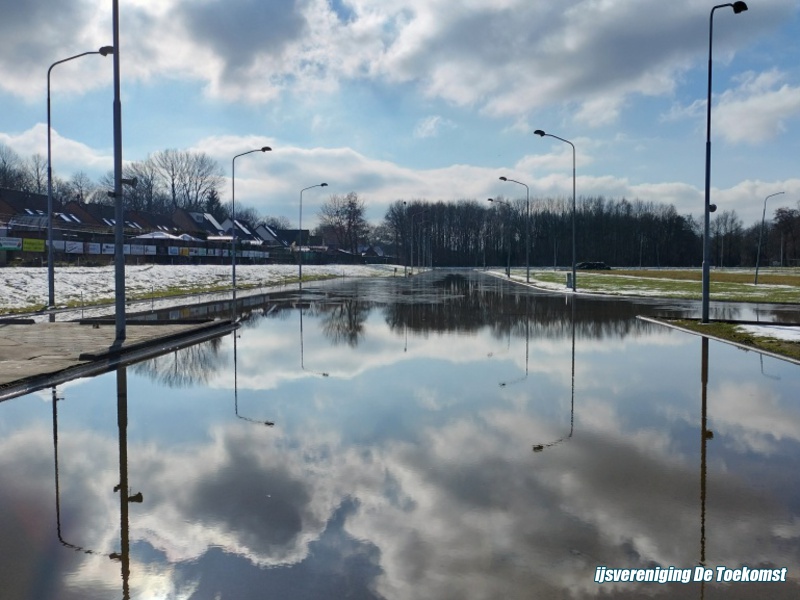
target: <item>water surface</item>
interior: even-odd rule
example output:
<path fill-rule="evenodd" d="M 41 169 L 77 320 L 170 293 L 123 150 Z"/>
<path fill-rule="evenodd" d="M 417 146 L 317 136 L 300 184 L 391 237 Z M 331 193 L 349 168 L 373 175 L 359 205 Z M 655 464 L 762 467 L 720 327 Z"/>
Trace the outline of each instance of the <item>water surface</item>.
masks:
<path fill-rule="evenodd" d="M 800 455 L 799 369 L 792 364 L 637 320 L 636 314 L 695 314 L 694 303 L 576 298 L 541 293 L 466 271 L 394 279 L 346 281 L 268 297 L 248 308 L 239 333 L 114 372 L 0 403 L 0 588 L 8 599 L 451 598 L 796 598 L 799 594 L 800 487 L 794 468 Z M 595 583 L 595 568 L 691 568 L 697 565 L 788 568 L 788 581 L 780 583 Z M 739 319 L 756 313 L 749 307 L 714 306 Z M 757 315 L 787 317 L 790 311 L 765 307 Z"/>

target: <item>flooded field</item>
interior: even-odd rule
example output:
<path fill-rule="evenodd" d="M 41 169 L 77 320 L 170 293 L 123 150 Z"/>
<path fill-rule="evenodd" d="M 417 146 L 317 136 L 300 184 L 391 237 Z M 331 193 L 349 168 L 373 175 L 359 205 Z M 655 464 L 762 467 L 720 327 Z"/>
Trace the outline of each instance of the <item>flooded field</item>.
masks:
<path fill-rule="evenodd" d="M 800 596 L 800 486 L 794 467 L 800 457 L 800 367 L 640 320 L 637 315 L 697 316 L 693 303 L 577 298 L 537 292 L 477 272 L 434 272 L 410 278 L 346 280 L 248 300 L 238 333 L 88 379 L 0 403 L 0 587 L 2 599 L 176 599 L 311 598 L 404 599 L 589 598 L 795 598 Z M 798 319 L 792 309 L 714 305 L 718 318 Z M 743 574 L 777 581 L 740 582 Z"/>

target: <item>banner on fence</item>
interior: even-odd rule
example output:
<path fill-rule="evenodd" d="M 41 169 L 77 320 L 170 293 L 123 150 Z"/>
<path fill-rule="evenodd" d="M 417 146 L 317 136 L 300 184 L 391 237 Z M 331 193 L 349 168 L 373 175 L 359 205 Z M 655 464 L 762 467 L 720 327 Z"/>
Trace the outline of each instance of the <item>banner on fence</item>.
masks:
<path fill-rule="evenodd" d="M 84 243 L 79 241 L 65 241 L 65 252 L 69 254 L 82 254 L 84 250 Z"/>
<path fill-rule="evenodd" d="M 22 250 L 22 238 L 10 237 L 0 237 L 0 250 Z"/>
<path fill-rule="evenodd" d="M 45 240 L 41 239 L 35 239 L 23 238 L 22 243 L 22 250 L 30 252 L 45 252 Z"/>

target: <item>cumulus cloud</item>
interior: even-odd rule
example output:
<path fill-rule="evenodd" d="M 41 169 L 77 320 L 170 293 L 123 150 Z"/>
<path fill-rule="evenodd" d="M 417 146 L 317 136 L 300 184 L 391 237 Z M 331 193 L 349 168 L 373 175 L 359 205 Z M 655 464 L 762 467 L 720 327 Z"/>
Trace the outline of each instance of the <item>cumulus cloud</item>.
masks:
<path fill-rule="evenodd" d="M 614 121 L 629 94 L 662 95 L 673 91 L 677 77 L 702 55 L 706 9 L 686 0 L 650 12 L 631 0 L 598 3 L 576 0 L 558 4 L 521 1 L 453 3 L 445 0 L 388 3 L 376 0 L 332 4 L 322 0 L 272 2 L 205 0 L 191 4 L 177 0 L 156 3 L 132 2 L 123 8 L 122 53 L 125 74 L 133 78 L 189 78 L 202 81 L 211 95 L 262 102 L 294 89 L 336 90 L 341 81 L 369 79 L 397 84 L 411 83 L 427 95 L 459 105 L 477 107 L 495 115 L 520 116 L 540 107 L 568 102 L 577 108 L 578 119 L 591 126 Z M 76 38 L 92 46 L 104 45 L 110 13 L 89 0 L 54 3 L 32 2 L 4 13 L 3 36 L 16 59 L 0 61 L 1 85 L 13 93 L 31 96 L 41 87 L 25 80 L 31 69 L 67 52 Z M 789 8 L 777 2 L 762 8 L 772 20 L 780 18 Z M 99 85 L 99 77 L 85 76 L 75 82 L 76 87 Z M 719 44 L 725 49 L 726 31 L 719 32 Z M 53 32 L 30 37 L 29 31 Z"/>
<path fill-rule="evenodd" d="M 787 130 L 787 122 L 791 120 L 797 121 L 800 116 L 800 87 L 787 84 L 785 75 L 776 70 L 763 73 L 748 72 L 738 79 L 738 87 L 726 91 L 720 96 L 717 107 L 713 107 L 715 132 L 731 142 L 741 142 L 758 143 L 767 141 L 775 138 Z"/>

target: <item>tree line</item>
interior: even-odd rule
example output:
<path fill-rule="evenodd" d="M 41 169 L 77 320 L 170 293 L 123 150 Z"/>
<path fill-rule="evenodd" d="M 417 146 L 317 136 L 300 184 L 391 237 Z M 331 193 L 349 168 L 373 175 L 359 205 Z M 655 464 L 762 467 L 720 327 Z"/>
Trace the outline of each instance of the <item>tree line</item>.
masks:
<path fill-rule="evenodd" d="M 561 198 L 531 198 L 529 220 L 525 200 L 507 200 L 501 197 L 490 203 L 467 199 L 456 202 L 395 201 L 387 211 L 381 232 L 384 242 L 397 248 L 397 255 L 405 264 L 465 266 L 503 265 L 509 262 L 515 266 L 526 265 L 526 249 L 532 266 L 568 266 L 572 260 L 572 201 Z M 699 267 L 702 260 L 702 223 L 690 215 L 680 215 L 672 205 L 640 200 L 612 199 L 597 196 L 577 198 L 575 214 L 576 261 L 600 261 L 612 266 L 637 267 Z M 762 233 L 760 221 L 746 228 L 734 210 L 713 213 L 711 221 L 711 263 L 718 267 L 751 267 L 755 265 L 761 237 L 760 265 L 797 265 L 800 258 L 800 210 L 783 207 L 775 210 L 773 222 L 765 222 Z"/>
<path fill-rule="evenodd" d="M 205 153 L 173 149 L 166 149 L 152 154 L 143 160 L 126 163 L 123 167 L 123 179 L 136 179 L 136 187 L 123 185 L 123 205 L 125 210 L 144 211 L 157 214 L 170 214 L 179 208 L 192 211 L 209 213 L 221 223 L 231 215 L 231 204 L 221 202 L 224 179 L 222 169 L 218 162 Z M 0 144 L 0 187 L 39 194 L 47 194 L 47 160 L 37 153 L 25 160 L 7 146 Z M 114 201 L 107 192 L 114 189 L 114 174 L 112 170 L 95 181 L 81 170 L 66 179 L 53 173 L 53 198 L 63 204 L 73 201 L 112 205 Z M 262 216 L 254 208 L 238 203 L 236 210 L 237 218 L 250 222 L 265 222 L 280 228 L 289 228 L 288 218 Z"/>
<path fill-rule="evenodd" d="M 492 204 L 469 199 L 452 202 L 398 199 L 389 206 L 381 223 L 371 224 L 365 219 L 366 203 L 355 191 L 344 195 L 331 195 L 318 212 L 319 224 L 313 233 L 322 236 L 325 242 L 354 253 L 368 246 L 379 246 L 398 263 L 443 266 L 525 265 L 527 252 L 532 266 L 565 266 L 572 263 L 572 201 L 564 198 L 531 198 L 529 220 L 524 199 L 497 198 Z M 577 199 L 575 218 L 577 261 L 601 261 L 613 266 L 697 267 L 702 259 L 702 223 L 690 215 L 679 215 L 674 206 L 655 202 L 589 196 Z M 137 180 L 137 187 L 123 186 L 124 208 L 170 215 L 177 208 L 210 213 L 221 223 L 231 214 L 230 203 L 221 202 L 224 179 L 221 165 L 204 153 L 169 149 L 150 154 L 146 159 L 125 164 L 122 177 Z M 754 267 L 758 256 L 762 265 L 796 265 L 800 259 L 800 201 L 796 208 L 782 206 L 774 210 L 774 218 L 762 227 L 760 221 L 746 228 L 734 210 L 713 213 L 711 223 L 711 263 L 718 267 Z M 47 194 L 47 163 L 38 153 L 25 160 L 8 147 L 0 143 L 0 187 Z M 113 172 L 94 182 L 81 170 L 67 179 L 53 176 L 55 198 L 63 203 L 73 200 L 84 202 L 113 203 L 106 193 L 113 188 Z M 265 223 L 284 230 L 292 227 L 288 218 L 265 216 L 239 202 L 236 217 L 252 223 Z"/>

